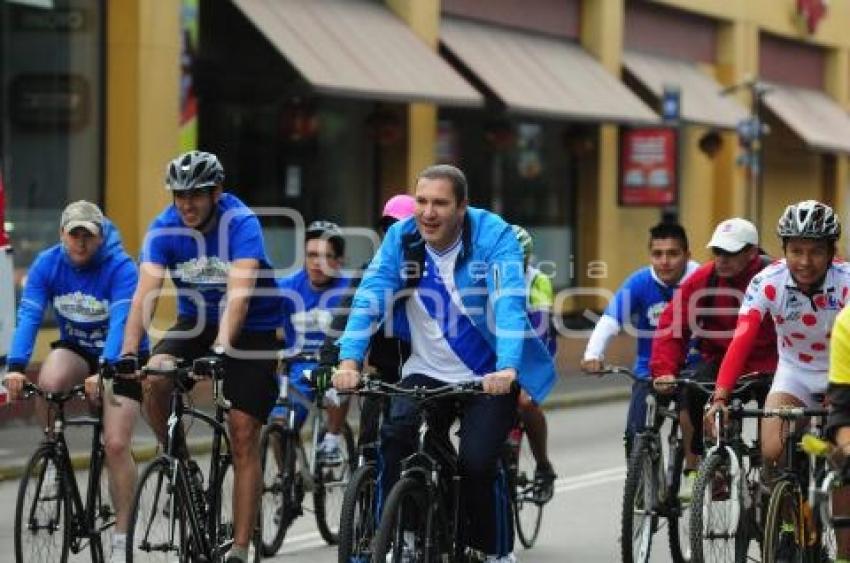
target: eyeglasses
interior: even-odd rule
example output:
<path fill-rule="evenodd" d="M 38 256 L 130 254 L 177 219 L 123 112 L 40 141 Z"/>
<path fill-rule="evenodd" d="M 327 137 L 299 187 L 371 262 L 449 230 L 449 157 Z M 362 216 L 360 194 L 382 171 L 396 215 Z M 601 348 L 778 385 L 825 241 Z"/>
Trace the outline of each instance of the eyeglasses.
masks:
<path fill-rule="evenodd" d="M 746 245 L 736 252 L 730 252 L 718 247 L 711 247 L 712 254 L 716 257 L 733 257 L 738 256 L 745 252 L 749 247 L 751 245 Z"/>
<path fill-rule="evenodd" d="M 176 199 L 190 199 L 195 197 L 212 193 L 214 188 L 212 187 L 203 187 L 199 188 L 194 188 L 186 190 L 177 190 L 173 191 L 173 197 Z"/>

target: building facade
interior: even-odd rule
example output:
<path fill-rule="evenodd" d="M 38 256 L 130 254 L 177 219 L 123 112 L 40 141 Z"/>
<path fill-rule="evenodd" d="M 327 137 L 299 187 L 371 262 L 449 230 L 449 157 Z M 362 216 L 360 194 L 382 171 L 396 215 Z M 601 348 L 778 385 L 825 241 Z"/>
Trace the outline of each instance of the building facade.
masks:
<path fill-rule="evenodd" d="M 780 210 L 790 202 L 815 197 L 838 207 L 846 221 L 850 133 L 850 0 L 695 0 L 280 0 L 0 0 L 1 158 L 8 214 L 21 277 L 37 251 L 55 240 L 59 210 L 69 201 L 84 198 L 99 202 L 119 226 L 130 251 L 137 251 L 149 220 L 169 201 L 162 182 L 165 163 L 183 148 L 194 146 L 219 154 L 227 171 L 227 187 L 254 207 L 295 209 L 307 220 L 326 218 L 350 226 L 372 226 L 386 197 L 411 188 L 417 171 L 434 162 L 454 162 L 469 174 L 471 203 L 493 209 L 535 233 L 538 259 L 558 288 L 575 288 L 559 305 L 566 311 L 600 302 L 581 297 L 584 288 L 614 289 L 630 271 L 646 263 L 647 229 L 664 215 L 677 217 L 688 229 L 696 259 L 708 259 L 704 245 L 717 221 L 735 215 L 756 220 L 769 253 L 780 252 L 773 231 Z M 664 92 L 673 86 L 681 93 L 676 142 L 678 199 L 663 207 L 622 205 L 624 132 L 662 125 Z M 745 161 L 737 124 L 752 114 L 754 102 L 769 133 L 761 142 L 760 175 Z M 272 257 L 283 267 L 291 257 L 291 219 L 272 215 L 263 220 Z M 368 246 L 354 241 L 352 262 L 360 261 Z"/>

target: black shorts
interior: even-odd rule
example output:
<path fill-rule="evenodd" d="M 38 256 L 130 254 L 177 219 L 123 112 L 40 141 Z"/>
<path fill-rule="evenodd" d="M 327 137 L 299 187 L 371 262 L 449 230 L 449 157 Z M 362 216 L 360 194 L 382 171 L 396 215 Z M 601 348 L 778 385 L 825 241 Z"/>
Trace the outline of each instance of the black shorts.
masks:
<path fill-rule="evenodd" d="M 232 407 L 251 415 L 261 422 L 265 423 L 278 397 L 278 387 L 275 375 L 277 363 L 276 352 L 280 347 L 274 331 L 251 331 L 243 330 L 234 343 L 234 349 L 246 352 L 254 352 L 251 356 L 261 356 L 245 358 L 225 356 L 224 396 L 231 402 Z M 210 349 L 218 332 L 218 326 L 214 325 L 205 326 L 200 333 L 192 337 L 179 333 L 189 333 L 197 324 L 194 319 L 179 318 L 176 324 L 171 327 L 153 349 L 152 355 L 166 354 L 187 361 L 191 361 L 211 354 Z M 255 352 L 266 352 L 260 355 Z"/>
<path fill-rule="evenodd" d="M 87 363 L 89 374 L 95 374 L 99 373 L 99 358 L 90 354 L 84 349 L 75 343 L 62 340 L 58 340 L 51 343 L 51 349 L 66 349 L 71 351 L 80 357 Z M 113 393 L 140 402 L 142 401 L 142 391 L 140 381 L 115 378 L 113 381 Z M 140 355 L 140 362 L 146 361 L 146 355 Z"/>

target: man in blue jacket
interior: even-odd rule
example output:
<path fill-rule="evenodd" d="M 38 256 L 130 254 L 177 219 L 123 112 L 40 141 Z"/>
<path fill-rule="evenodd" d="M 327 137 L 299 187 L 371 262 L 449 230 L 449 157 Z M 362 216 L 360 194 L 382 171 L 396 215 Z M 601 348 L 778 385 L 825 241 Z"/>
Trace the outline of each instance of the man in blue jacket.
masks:
<path fill-rule="evenodd" d="M 59 234 L 61 242 L 39 253 L 28 271 L 9 357 L 9 371 L 4 381 L 12 399 L 19 398 L 25 379 L 24 373 L 33 351 L 34 342 L 47 306 L 52 305 L 58 325 L 60 339 L 54 342 L 40 369 L 37 384 L 46 391 L 65 391 L 78 382 L 98 372 L 99 357 L 111 362 L 118 357 L 131 299 L 138 279 L 138 270 L 133 260 L 124 250 L 117 230 L 96 205 L 86 201 L 77 201 L 67 206 L 61 216 Z M 122 380 L 115 383 L 114 392 L 122 399 L 104 402 L 104 441 L 111 492 L 117 518 L 113 539 L 113 561 L 123 561 L 123 547 L 136 480 L 136 469 L 130 450 L 132 430 L 140 409 L 141 389 L 138 382 Z M 147 352 L 147 343 L 143 340 L 140 349 L 143 354 Z M 87 382 L 89 389 L 96 387 Z"/>
<path fill-rule="evenodd" d="M 555 382 L 554 364 L 541 340 L 533 333 L 527 317 L 523 256 L 511 227 L 496 214 L 468 206 L 467 183 L 463 173 L 451 165 L 435 165 L 420 173 L 415 190 L 416 206 L 414 217 L 399 222 L 390 228 L 353 299 L 351 314 L 340 342 L 340 365 L 333 382 L 338 389 L 349 389 L 357 385 L 364 356 L 374 325 L 391 315 L 395 332 L 409 335 L 412 351 L 402 370 L 402 385 L 434 386 L 480 379 L 489 397 L 479 396 L 463 402 L 458 467 L 462 478 L 461 497 L 464 543 L 478 558 L 494 561 L 513 561 L 508 498 L 498 474 L 498 458 L 517 410 L 516 381 L 539 404 Z M 417 421 L 407 400 L 393 402 L 390 415 L 382 430 L 381 492 L 385 495 L 398 477 L 400 461 L 415 449 Z M 446 435 L 455 414 L 452 401 L 437 404 L 430 428 L 436 434 Z M 491 314 L 496 322 L 487 322 Z"/>

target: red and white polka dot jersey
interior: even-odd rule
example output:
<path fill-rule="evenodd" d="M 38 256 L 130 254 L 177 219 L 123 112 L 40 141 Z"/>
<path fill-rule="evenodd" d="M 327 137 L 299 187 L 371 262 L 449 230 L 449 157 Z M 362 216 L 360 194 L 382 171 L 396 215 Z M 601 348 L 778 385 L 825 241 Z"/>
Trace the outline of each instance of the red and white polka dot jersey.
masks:
<path fill-rule="evenodd" d="M 735 339 L 747 340 L 745 333 L 768 313 L 772 316 L 776 330 L 780 369 L 826 376 L 829 364 L 829 343 L 834 319 L 850 298 L 850 263 L 835 260 L 829 267 L 821 287 L 809 296 L 799 289 L 784 259 L 768 266 L 751 280 L 739 312 L 739 321 Z M 733 345 L 728 351 L 718 376 L 718 386 L 731 389 L 739 374 L 735 368 L 743 358 L 730 358 L 749 351 Z"/>

